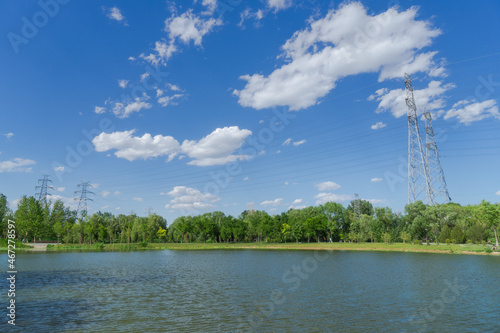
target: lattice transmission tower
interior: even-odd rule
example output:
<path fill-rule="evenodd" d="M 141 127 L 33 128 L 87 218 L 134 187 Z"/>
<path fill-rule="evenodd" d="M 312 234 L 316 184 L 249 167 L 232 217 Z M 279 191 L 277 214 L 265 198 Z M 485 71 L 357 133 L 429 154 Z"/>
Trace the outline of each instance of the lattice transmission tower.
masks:
<path fill-rule="evenodd" d="M 435 203 L 449 203 L 451 200 L 444 174 L 441 164 L 438 150 L 432 125 L 432 118 L 431 113 L 426 110 L 424 113 L 426 138 L 426 161 L 431 182 L 431 195 Z"/>
<path fill-rule="evenodd" d="M 354 213 L 356 214 L 356 218 L 359 218 L 361 214 L 361 204 L 360 200 L 359 195 L 355 193 L 354 196 Z"/>
<path fill-rule="evenodd" d="M 87 216 L 87 201 L 93 201 L 92 199 L 87 197 L 87 194 L 95 194 L 87 189 L 92 187 L 92 186 L 89 181 L 85 182 L 82 181 L 79 185 L 78 183 L 78 188 L 82 188 L 81 189 L 74 192 L 75 195 L 80 194 L 80 198 L 75 198 L 75 201 L 78 201 L 77 216 L 81 216 L 79 217 L 84 218 Z"/>
<path fill-rule="evenodd" d="M 422 142 L 419 129 L 416 104 L 415 104 L 413 92 L 413 88 L 410 75 L 405 73 L 404 78 L 406 97 L 407 112 L 409 129 L 408 146 L 408 204 L 420 200 L 425 201 L 427 204 L 434 205 L 434 201 L 432 193 L 431 178 L 430 180 L 429 172 L 425 158 L 424 148 Z"/>
<path fill-rule="evenodd" d="M 49 196 L 48 190 L 54 190 L 53 186 L 52 186 L 48 184 L 53 182 L 49 179 L 49 175 L 44 174 L 41 179 L 38 180 L 38 183 L 41 183 L 41 185 L 35 187 L 36 192 L 35 197 L 40 203 L 44 203 L 47 204 L 47 196 Z"/>

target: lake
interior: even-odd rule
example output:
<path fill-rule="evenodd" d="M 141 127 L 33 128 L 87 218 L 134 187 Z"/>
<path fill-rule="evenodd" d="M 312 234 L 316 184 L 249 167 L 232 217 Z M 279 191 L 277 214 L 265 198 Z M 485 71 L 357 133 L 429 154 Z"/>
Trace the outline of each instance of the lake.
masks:
<path fill-rule="evenodd" d="M 39 332 L 329 332 L 500 332 L 499 301 L 500 257 L 411 253 L 328 251 L 267 251 L 261 250 L 163 251 L 125 252 L 41 253 L 18 254 L 17 259 L 16 326 L 14 330 L 6 322 L 6 315 L 2 315 L 1 331 Z M 6 290 L 7 255 L 3 253 L 0 257 L 3 269 L 1 287 Z M 2 309 L 8 305 L 6 292 L 2 292 Z"/>

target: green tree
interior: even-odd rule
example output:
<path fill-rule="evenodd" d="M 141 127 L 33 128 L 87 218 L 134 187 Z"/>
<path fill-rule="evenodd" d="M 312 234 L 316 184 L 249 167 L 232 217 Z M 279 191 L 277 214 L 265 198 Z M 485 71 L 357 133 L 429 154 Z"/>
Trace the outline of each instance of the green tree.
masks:
<path fill-rule="evenodd" d="M 42 225 L 44 217 L 42 208 L 38 201 L 33 197 L 29 197 L 23 196 L 20 201 L 18 205 L 17 209 L 15 213 L 15 219 L 17 224 L 18 232 L 18 238 L 27 238 L 32 235 L 35 243 L 37 238 L 41 235 L 42 231 Z"/>
<path fill-rule="evenodd" d="M 450 228 L 446 225 L 444 225 L 441 230 L 440 234 L 439 235 L 439 242 L 444 243 L 447 241 L 445 240 L 450 240 L 451 238 L 451 232 Z"/>
<path fill-rule="evenodd" d="M 57 236 L 58 240 L 58 244 L 60 242 L 60 238 L 65 232 L 64 227 L 62 223 L 63 222 L 58 221 L 54 224 L 53 229 L 54 227 L 54 232 Z"/>
<path fill-rule="evenodd" d="M 287 235 L 290 233 L 290 225 L 286 224 L 288 223 L 283 223 L 282 225 L 281 232 L 284 238 L 285 244 L 286 242 Z"/>
<path fill-rule="evenodd" d="M 487 228 L 493 229 L 497 248 L 499 246 L 497 230 L 500 226 L 500 204 L 492 204 L 488 201 L 482 200 L 481 204 L 479 205 L 479 209 L 480 215 L 485 223 Z"/>
<path fill-rule="evenodd" d="M 455 226 L 451 231 L 450 239 L 454 242 L 460 244 L 464 242 L 465 236 L 465 235 L 461 227 L 457 226 Z"/>
<path fill-rule="evenodd" d="M 410 240 L 410 233 L 406 232 L 407 231 L 402 231 L 400 235 L 400 237 L 403 241 L 403 243 L 404 245 L 407 240 Z"/>

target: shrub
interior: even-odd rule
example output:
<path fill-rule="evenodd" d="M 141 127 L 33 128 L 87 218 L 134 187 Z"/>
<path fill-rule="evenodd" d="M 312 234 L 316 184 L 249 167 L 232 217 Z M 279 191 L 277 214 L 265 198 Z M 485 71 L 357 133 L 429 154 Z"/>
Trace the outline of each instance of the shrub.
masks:
<path fill-rule="evenodd" d="M 450 245 L 451 243 L 450 239 L 446 239 L 445 241 L 447 245 Z"/>
<path fill-rule="evenodd" d="M 453 242 L 459 244 L 460 244 L 464 242 L 464 240 L 465 236 L 463 230 L 458 226 L 456 226 L 452 229 L 451 234 L 451 239 L 456 241 Z"/>
<path fill-rule="evenodd" d="M 492 248 L 489 248 L 489 247 L 484 251 L 487 253 L 492 253 L 493 252 Z"/>
<path fill-rule="evenodd" d="M 148 246 L 148 242 L 146 241 L 141 241 L 139 244 L 139 246 L 144 248 Z"/>
<path fill-rule="evenodd" d="M 471 245 L 472 244 L 472 240 L 467 240 L 467 244 Z"/>
<path fill-rule="evenodd" d="M 438 238 L 438 240 L 440 243 L 444 243 L 445 241 L 451 237 L 451 232 L 448 226 L 446 224 L 442 229 L 440 234 Z"/>
<path fill-rule="evenodd" d="M 456 239 L 451 239 L 451 243 L 453 244 L 457 244 L 457 243 Z"/>
<path fill-rule="evenodd" d="M 100 250 L 104 248 L 104 244 L 102 243 L 94 243 L 93 245 L 92 243 L 91 249 L 95 249 Z"/>

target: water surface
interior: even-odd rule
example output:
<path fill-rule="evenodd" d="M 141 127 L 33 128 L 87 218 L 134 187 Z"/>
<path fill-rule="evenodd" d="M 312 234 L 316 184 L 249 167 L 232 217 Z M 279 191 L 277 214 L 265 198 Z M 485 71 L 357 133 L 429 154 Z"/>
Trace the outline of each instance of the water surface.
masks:
<path fill-rule="evenodd" d="M 163 251 L 136 252 L 58 253 L 18 254 L 17 309 L 16 331 L 37 332 L 249 332 L 500 332 L 498 308 L 500 273 L 500 257 L 435 254 L 360 252 L 230 250 L 218 251 Z M 5 317 L 0 324 L 1 332 L 7 326 Z M 0 261 L 7 263 L 7 255 L 1 254 Z M 2 278 L 2 290 L 6 290 L 6 279 Z M 7 298 L 3 292 L 2 303 L 7 304 Z"/>

